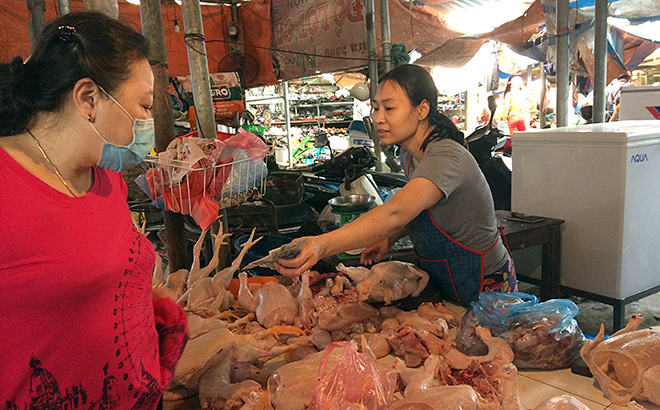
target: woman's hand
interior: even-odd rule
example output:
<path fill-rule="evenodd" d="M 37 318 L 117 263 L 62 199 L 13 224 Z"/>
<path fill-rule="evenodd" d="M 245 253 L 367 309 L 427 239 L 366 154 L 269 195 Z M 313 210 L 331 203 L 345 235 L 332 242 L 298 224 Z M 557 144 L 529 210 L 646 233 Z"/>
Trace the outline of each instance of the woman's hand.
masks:
<path fill-rule="evenodd" d="M 362 252 L 361 257 L 361 263 L 365 265 L 371 265 L 380 262 L 383 256 L 388 252 L 391 247 L 391 243 L 390 238 L 387 238 L 376 244 L 369 247 Z"/>
<path fill-rule="evenodd" d="M 320 259 L 324 257 L 324 246 L 322 245 L 323 241 L 320 236 L 312 237 L 298 238 L 293 242 L 306 239 L 306 243 L 301 250 L 300 254 L 294 259 L 278 259 L 274 264 L 277 271 L 284 276 L 293 277 L 297 277 L 306 271 L 311 269 Z"/>

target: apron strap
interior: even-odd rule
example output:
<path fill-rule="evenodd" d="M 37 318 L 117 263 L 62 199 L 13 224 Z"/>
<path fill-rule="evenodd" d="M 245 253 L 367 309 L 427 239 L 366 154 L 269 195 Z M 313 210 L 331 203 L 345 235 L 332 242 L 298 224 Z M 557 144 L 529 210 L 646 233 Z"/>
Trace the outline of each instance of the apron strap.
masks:
<path fill-rule="evenodd" d="M 502 237 L 506 248 L 508 252 L 510 257 L 512 258 L 512 256 L 510 248 L 509 248 L 506 236 L 504 232 L 507 229 L 503 226 L 498 225 L 497 228 L 500 233 L 501 237 Z"/>

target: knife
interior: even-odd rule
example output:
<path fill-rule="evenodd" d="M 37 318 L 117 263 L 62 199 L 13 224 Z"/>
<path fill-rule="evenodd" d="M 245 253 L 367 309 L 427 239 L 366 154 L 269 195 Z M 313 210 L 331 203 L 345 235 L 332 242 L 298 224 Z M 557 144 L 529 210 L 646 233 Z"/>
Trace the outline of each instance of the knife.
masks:
<path fill-rule="evenodd" d="M 273 263 L 278 259 L 293 259 L 299 255 L 306 241 L 306 239 L 295 242 L 292 242 L 271 250 L 267 256 L 252 262 L 243 267 L 241 270 L 251 269 L 257 267 L 266 267 L 273 268 Z"/>

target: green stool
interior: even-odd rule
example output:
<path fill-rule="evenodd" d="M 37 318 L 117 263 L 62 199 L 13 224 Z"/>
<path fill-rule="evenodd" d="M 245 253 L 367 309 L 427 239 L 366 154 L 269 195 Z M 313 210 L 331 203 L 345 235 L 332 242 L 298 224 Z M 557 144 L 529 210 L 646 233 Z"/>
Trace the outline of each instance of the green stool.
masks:
<path fill-rule="evenodd" d="M 331 213 L 341 216 L 340 217 L 339 228 L 355 220 L 363 214 L 369 211 L 369 209 L 360 210 L 352 211 L 340 211 L 332 208 Z M 349 259 L 354 259 L 359 256 L 359 252 L 357 255 L 352 255 L 345 252 L 337 254 L 338 259 L 342 260 Z"/>

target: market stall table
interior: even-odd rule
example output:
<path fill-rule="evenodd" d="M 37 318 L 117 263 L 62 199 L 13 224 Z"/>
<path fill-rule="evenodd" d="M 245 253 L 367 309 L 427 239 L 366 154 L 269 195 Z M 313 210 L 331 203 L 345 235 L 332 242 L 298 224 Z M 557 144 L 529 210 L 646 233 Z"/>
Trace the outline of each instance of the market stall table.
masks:
<path fill-rule="evenodd" d="M 531 223 L 511 220 L 512 212 L 499 209 L 496 213 L 499 225 L 504 228 L 504 232 L 509 249 L 512 251 L 538 245 L 542 245 L 542 264 L 541 281 L 530 277 L 518 275 L 519 280 L 533 284 L 540 285 L 541 297 L 543 301 L 560 297 L 561 256 L 561 225 L 565 222 L 560 219 L 538 217 L 542 221 Z"/>

